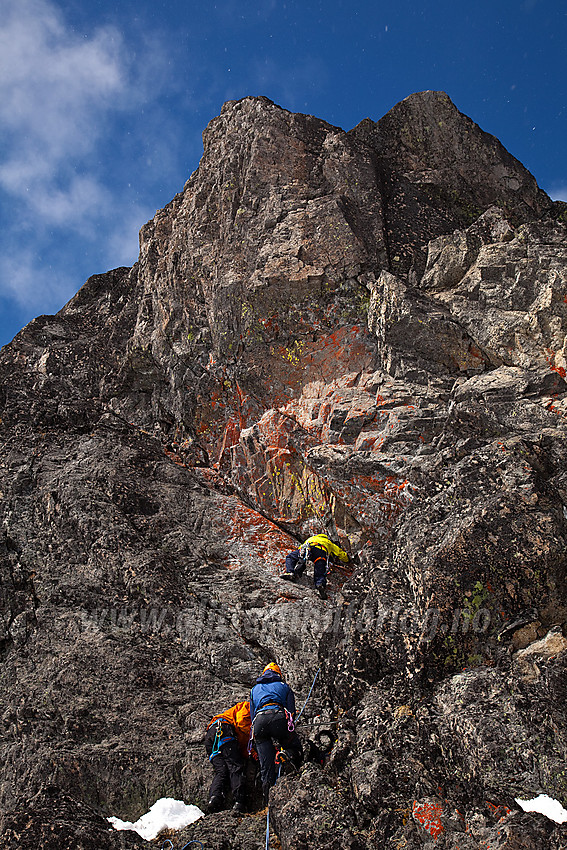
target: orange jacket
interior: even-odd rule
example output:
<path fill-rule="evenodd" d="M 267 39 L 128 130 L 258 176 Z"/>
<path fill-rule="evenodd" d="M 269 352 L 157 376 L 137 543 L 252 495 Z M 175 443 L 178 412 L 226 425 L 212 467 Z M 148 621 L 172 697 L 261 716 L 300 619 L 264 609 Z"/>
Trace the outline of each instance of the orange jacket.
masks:
<path fill-rule="evenodd" d="M 244 701 L 238 703 L 220 714 L 214 716 L 206 728 L 209 728 L 215 722 L 220 719 L 226 721 L 231 724 L 235 731 L 240 749 L 246 757 L 248 754 L 248 745 L 251 726 L 250 705 L 248 701 Z"/>

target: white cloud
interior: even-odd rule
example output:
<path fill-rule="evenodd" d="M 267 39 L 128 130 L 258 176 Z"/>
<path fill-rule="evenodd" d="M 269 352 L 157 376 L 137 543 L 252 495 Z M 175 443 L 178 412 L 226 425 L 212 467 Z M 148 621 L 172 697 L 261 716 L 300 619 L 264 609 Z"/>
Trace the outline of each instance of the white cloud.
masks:
<path fill-rule="evenodd" d="M 45 223 L 80 227 L 83 218 L 91 214 L 92 207 L 84 206 L 85 194 L 100 202 L 105 194 L 93 175 L 81 177 L 74 173 L 78 162 L 92 152 L 103 129 L 105 115 L 119 104 L 127 89 L 127 73 L 120 56 L 123 47 L 120 35 L 112 29 L 99 29 L 89 39 L 80 38 L 66 28 L 59 10 L 47 0 L 0 0 L 0 122 L 3 128 L 4 154 L 0 167 L 0 187 L 11 196 L 31 206 Z"/>
<path fill-rule="evenodd" d="M 87 233 L 92 232 L 91 227 L 93 223 L 89 219 L 96 217 L 101 211 L 107 209 L 111 202 L 110 192 L 95 179 L 90 176 L 73 176 L 62 190 L 51 184 L 46 184 L 40 193 L 32 193 L 29 202 L 36 213 L 45 220 L 56 226 L 73 226 L 77 230 Z"/>
<path fill-rule="evenodd" d="M 145 193 L 157 173 L 172 170 L 176 138 L 171 117 L 163 112 L 158 95 L 172 83 L 171 55 L 162 33 L 144 31 L 142 23 L 123 32 L 101 25 L 79 33 L 72 29 L 55 0 L 0 0 L 0 211 L 0 296 L 7 311 L 11 302 L 31 315 L 58 310 L 89 276 L 120 265 L 132 265 L 138 254 L 138 230 L 154 211 L 144 204 Z M 153 172 L 147 164 L 148 154 L 155 151 L 159 164 Z"/>
<path fill-rule="evenodd" d="M 567 184 L 563 183 L 555 183 L 550 188 L 545 190 L 550 197 L 555 200 L 567 201 Z"/>
<path fill-rule="evenodd" d="M 0 274 L 2 295 L 11 299 L 23 309 L 28 310 L 30 306 L 41 305 L 41 312 L 56 312 L 74 293 L 78 287 L 77 282 L 69 277 L 62 277 L 60 271 L 54 271 L 49 263 L 42 263 L 32 248 L 24 247 L 16 251 L 10 252 L 3 251 L 0 257 Z"/>

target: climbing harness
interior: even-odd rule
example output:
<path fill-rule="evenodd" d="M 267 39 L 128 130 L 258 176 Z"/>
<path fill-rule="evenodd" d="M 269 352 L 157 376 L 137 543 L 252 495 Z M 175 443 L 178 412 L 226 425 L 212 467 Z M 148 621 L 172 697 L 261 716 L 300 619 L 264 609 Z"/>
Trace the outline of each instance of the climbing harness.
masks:
<path fill-rule="evenodd" d="M 311 546 L 304 544 L 299 550 L 299 558 L 293 572 L 301 576 L 306 567 L 308 560 L 311 560 Z M 325 575 L 328 575 L 330 571 L 331 555 L 329 551 L 317 546 L 318 549 L 325 552 L 326 556 Z"/>
<path fill-rule="evenodd" d="M 221 745 L 234 738 L 230 733 L 223 735 L 222 721 L 218 719 L 216 726 L 216 733 L 211 754 L 208 759 L 211 763 L 214 757 L 220 754 L 221 750 Z"/>
<path fill-rule="evenodd" d="M 279 765 L 280 773 L 283 766 L 287 767 L 287 773 L 297 773 L 297 768 L 288 754 L 282 747 L 276 753 L 275 759 L 275 763 Z"/>
<path fill-rule="evenodd" d="M 220 753 L 220 749 L 222 737 L 222 725 L 220 719 L 216 726 L 216 733 L 211 754 L 209 757 L 209 761 L 213 762 L 212 761 L 213 758 Z"/>
<path fill-rule="evenodd" d="M 295 726 L 293 718 L 293 715 L 288 710 L 284 708 L 288 726 L 288 730 L 289 732 L 293 732 L 295 730 Z"/>

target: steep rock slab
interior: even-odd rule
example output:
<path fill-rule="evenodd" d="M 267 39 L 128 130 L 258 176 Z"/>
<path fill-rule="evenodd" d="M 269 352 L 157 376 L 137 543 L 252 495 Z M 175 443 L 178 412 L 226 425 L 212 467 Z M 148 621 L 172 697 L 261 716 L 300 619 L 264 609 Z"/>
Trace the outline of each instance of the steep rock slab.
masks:
<path fill-rule="evenodd" d="M 343 131 L 310 117 L 290 114 L 261 97 L 227 104 L 204 133 L 204 157 L 184 191 L 142 231 L 139 275 L 144 292 L 136 330 L 130 345 L 132 351 L 148 352 L 170 385 L 172 413 L 193 438 L 203 441 L 212 459 L 217 459 L 228 434 L 235 443 L 241 428 L 251 426 L 268 408 L 280 406 L 302 390 L 300 376 L 289 375 L 289 366 L 315 343 L 315 351 L 337 328 L 358 323 L 367 293 L 363 284 L 366 267 L 387 262 L 382 244 L 380 201 L 374 170 L 365 152 L 353 148 Z M 126 409 L 131 402 L 116 399 L 114 409 Z"/>
<path fill-rule="evenodd" d="M 204 155 L 199 167 L 180 195 L 142 230 L 140 259 L 136 273 L 142 289 L 137 326 L 129 346 L 129 361 L 141 366 L 154 384 L 144 403 L 138 398 L 135 420 L 141 425 L 157 419 L 168 434 L 173 431 L 202 444 L 207 456 L 216 461 L 221 451 L 237 443 L 240 430 L 253 426 L 270 407 L 277 408 L 302 394 L 302 388 L 312 380 L 311 368 L 290 370 L 290 365 L 302 365 L 313 343 L 320 346 L 338 328 L 361 321 L 368 301 L 366 286 L 384 270 L 407 272 L 409 265 L 400 261 L 394 244 L 424 246 L 430 238 L 449 231 L 496 203 L 514 209 L 519 217 L 532 217 L 552 204 L 521 165 L 438 92 L 411 96 L 377 124 L 368 121 L 348 134 L 310 116 L 289 114 L 263 97 L 228 103 L 204 132 Z M 425 182 L 450 196 L 455 183 L 475 209 L 473 216 L 459 216 L 450 204 L 421 192 L 410 205 L 405 197 L 395 200 L 389 187 L 397 173 L 417 186 L 426 171 L 429 175 Z M 132 412 L 132 396 L 117 393 L 113 409 Z M 454 152 L 455 166 L 443 167 L 449 149 Z M 404 127 L 412 136 L 411 144 L 404 142 Z"/>
<path fill-rule="evenodd" d="M 12 813 L 4 829 L 20 828 L 30 796 L 55 783 L 53 823 L 66 822 L 66 796 L 74 795 L 102 812 L 133 820 L 164 793 L 202 803 L 211 772 L 202 750 L 203 727 L 214 710 L 243 698 L 262 664 L 276 656 L 301 699 L 320 664 L 319 683 L 303 720 L 313 734 L 319 722 L 339 727 L 339 739 L 325 773 L 311 766 L 274 790 L 274 821 L 286 846 L 381 846 L 392 837 L 423 848 L 441 836 L 448 848 L 470 838 L 492 840 L 504 814 L 499 799 L 484 801 L 500 766 L 507 777 L 516 761 L 498 756 L 489 784 L 481 775 L 491 749 L 473 705 L 447 699 L 459 690 L 459 673 L 495 670 L 529 699 L 538 670 L 551 659 L 536 644 L 565 616 L 565 387 L 558 355 L 563 318 L 553 297 L 552 269 L 562 276 L 561 232 L 550 222 L 529 230 L 529 262 L 541 256 L 547 285 L 534 309 L 542 339 L 513 347 L 513 359 L 503 358 L 498 349 L 514 308 L 501 284 L 482 320 L 469 321 L 450 296 L 470 270 L 506 258 L 519 230 L 493 212 L 473 230 L 462 230 L 485 205 L 500 203 L 528 221 L 549 203 L 513 162 L 484 181 L 485 165 L 507 159 L 483 134 L 461 135 L 470 123 L 447 102 L 428 95 L 411 97 L 412 126 L 423 126 L 409 156 L 393 119 L 346 133 L 308 116 L 293 116 L 262 98 L 230 103 L 206 131 L 204 161 L 181 193 L 144 228 L 137 266 L 92 278 L 57 317 L 40 317 L 2 353 L 2 634 L 3 809 Z M 364 549 L 363 565 L 350 582 L 331 575 L 336 610 L 303 585 L 285 586 L 275 578 L 286 550 L 295 544 L 311 503 L 318 518 Z M 560 846 L 559 832 L 515 811 L 502 828 L 509 840 Z M 421 279 L 426 239 L 446 234 L 457 224 L 456 251 L 439 242 L 429 256 L 446 256 L 450 274 L 433 285 Z M 475 768 L 450 790 L 461 735 L 475 748 Z M 514 706 L 514 740 L 530 729 L 528 759 L 537 760 L 544 751 L 519 703 Z M 453 173 L 443 172 L 444 148 L 452 138 L 466 166 L 451 201 Z M 560 760 L 560 736 L 546 736 L 546 780 Z M 45 806 L 40 797 L 28 838 L 45 837 Z M 439 720 L 439 705 L 462 709 L 462 725 Z M 286 482 L 276 482 L 277 458 L 293 460 Z M 504 675 L 507 649 L 529 651 Z M 558 340 L 551 362 L 541 360 L 542 344 Z M 560 665 L 549 679 L 558 691 L 565 685 Z M 240 827 L 224 844 L 247 845 Z M 437 108 L 452 124 L 437 135 Z M 560 706 L 552 723 L 564 727 Z"/>
<path fill-rule="evenodd" d="M 565 625 L 567 614 L 565 545 L 567 508 L 562 484 L 565 455 L 564 381 L 558 366 L 544 361 L 537 340 L 522 346 L 523 366 L 511 365 L 455 379 L 449 395 L 438 375 L 439 350 L 428 373 L 424 356 L 418 385 L 411 387 L 418 397 L 433 396 L 440 429 L 427 446 L 402 441 L 403 455 L 394 458 L 412 484 L 415 497 L 397 521 L 391 539 L 368 556 L 372 559 L 342 589 L 342 611 L 322 642 L 322 662 L 330 699 L 344 713 L 337 747 L 328 769 L 329 781 L 344 782 L 345 769 L 351 777 L 351 792 L 343 798 L 354 804 L 361 835 L 345 837 L 345 847 L 382 846 L 387 839 L 413 846 L 476 847 L 479 841 L 506 841 L 502 846 L 562 847 L 564 828 L 519 814 L 513 798 L 547 793 L 564 800 L 563 776 L 565 707 L 557 696 L 565 681 Z M 390 333 L 400 351 L 414 354 L 403 324 L 382 325 L 379 348 L 386 369 L 392 363 L 388 345 Z M 553 262 L 559 248 L 555 224 L 537 230 L 541 247 L 533 249 L 545 288 L 548 280 L 548 244 L 553 245 Z M 483 333 L 498 338 L 507 324 L 506 310 L 483 313 Z M 443 241 L 450 278 L 462 259 L 462 235 Z M 562 297 L 545 299 L 546 328 L 562 329 Z M 421 299 L 404 295 L 404 307 L 410 320 L 424 316 Z M 508 225 L 497 228 L 507 238 L 494 244 L 504 253 L 516 241 Z M 466 680 L 471 689 L 461 703 L 448 705 Z M 281 800 L 282 811 L 291 814 L 285 827 L 300 836 L 289 806 Z M 303 778 L 296 792 L 300 799 L 311 794 L 310 780 Z M 335 814 L 328 829 L 338 835 L 343 821 Z M 558 259 L 554 279 L 560 278 L 564 260 Z M 536 718 L 550 718 L 545 734 Z M 325 840 L 314 826 L 311 841 Z M 432 688 L 437 700 L 425 708 Z M 460 259 L 453 259 L 448 245 L 454 245 Z M 467 767 L 455 773 L 454 759 Z M 392 446 L 381 444 L 384 455 Z"/>
<path fill-rule="evenodd" d="M 300 694 L 311 678 L 319 636 L 312 609 L 324 608 L 307 589 L 291 589 L 272 579 L 294 541 L 274 524 L 246 506 L 211 473 L 190 470 L 179 457 L 151 435 L 115 416 L 93 395 L 103 370 L 105 336 L 111 334 L 121 315 L 97 310 L 90 323 L 74 302 L 64 316 L 34 321 L 2 354 L 5 395 L 1 476 L 3 535 L 0 547 L 3 758 L 5 768 L 0 789 L 3 811 L 22 812 L 28 799 L 48 784 L 104 813 L 134 820 L 161 796 L 170 795 L 203 803 L 209 773 L 202 746 L 203 728 L 220 701 L 229 705 L 245 697 L 262 664 L 277 656 Z M 101 297 L 101 281 L 92 281 L 79 298 Z M 32 833 L 38 841 L 44 822 L 39 813 Z M 89 346 L 88 328 L 102 348 Z M 108 276 L 109 292 L 118 276 Z"/>
<path fill-rule="evenodd" d="M 563 378 L 566 374 L 567 300 L 567 230 L 564 224 L 526 224 L 514 232 L 506 231 L 504 240 L 484 242 L 476 251 L 462 255 L 461 240 L 471 243 L 475 234 L 468 231 L 439 239 L 431 246 L 421 286 L 449 308 L 453 317 L 473 336 L 494 365 L 505 364 L 531 368 L 547 366 Z"/>
<path fill-rule="evenodd" d="M 366 119 L 348 134 L 363 141 L 373 150 L 378 170 L 382 176 L 382 190 L 387 228 L 385 233 L 391 272 L 406 274 L 414 262 L 420 263 L 421 248 L 439 234 L 472 224 L 487 208 L 495 204 L 503 207 L 519 221 L 536 218 L 553 207 L 552 202 L 538 186 L 532 175 L 497 140 L 460 112 L 444 92 L 427 91 L 410 95 L 376 123 Z"/>
<path fill-rule="evenodd" d="M 404 378 L 417 382 L 428 382 L 432 372 L 442 376 L 461 374 L 470 375 L 484 370 L 489 362 L 474 340 L 452 316 L 450 312 L 419 293 L 413 292 L 393 275 L 383 271 L 377 282 L 371 285 L 371 300 L 368 319 L 370 327 L 377 335 L 385 371 L 395 378 Z"/>

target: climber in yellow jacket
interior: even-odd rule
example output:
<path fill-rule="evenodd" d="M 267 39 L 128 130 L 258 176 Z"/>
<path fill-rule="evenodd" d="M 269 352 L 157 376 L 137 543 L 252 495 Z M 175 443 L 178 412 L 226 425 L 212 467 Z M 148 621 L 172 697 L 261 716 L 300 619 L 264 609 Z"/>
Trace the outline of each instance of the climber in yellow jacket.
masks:
<path fill-rule="evenodd" d="M 314 571 L 313 577 L 315 586 L 322 599 L 327 599 L 326 584 L 326 576 L 330 566 L 335 563 L 349 564 L 351 560 L 350 556 L 336 544 L 324 533 L 319 533 L 308 538 L 299 549 L 294 550 L 286 556 L 286 573 L 281 577 L 289 581 L 295 581 L 304 571 L 309 560 L 313 563 Z"/>
<path fill-rule="evenodd" d="M 229 785 L 234 798 L 233 813 L 239 816 L 245 809 L 245 793 L 246 767 L 251 726 L 250 705 L 247 700 L 236 704 L 222 713 L 215 715 L 208 724 L 205 739 L 205 749 L 214 770 L 214 774 L 209 793 L 208 812 L 218 811 L 223 805 L 225 795 Z"/>

